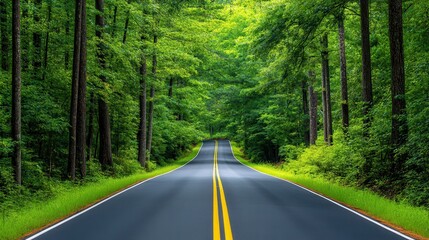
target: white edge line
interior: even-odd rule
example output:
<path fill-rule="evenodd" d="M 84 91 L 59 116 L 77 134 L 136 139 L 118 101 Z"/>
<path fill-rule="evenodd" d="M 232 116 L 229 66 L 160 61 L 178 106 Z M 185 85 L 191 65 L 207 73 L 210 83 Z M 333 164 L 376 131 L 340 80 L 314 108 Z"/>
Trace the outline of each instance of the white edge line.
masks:
<path fill-rule="evenodd" d="M 332 203 L 349 211 L 385 229 L 402 237 L 408 240 L 414 240 L 414 239 L 398 231 L 378 222 L 374 220 L 369 217 L 362 214 L 352 209 L 322 195 L 304 187 L 285 179 L 275 176 L 270 175 L 266 173 L 260 171 L 244 164 L 236 158 L 233 151 L 231 142 L 228 139 L 228 141 L 230 145 L 232 154 L 236 161 L 237 161 L 248 168 L 265 175 L 284 181 L 307 191 L 324 199 Z"/>
<path fill-rule="evenodd" d="M 185 164 L 177 168 L 170 171 L 153 177 L 145 180 L 132 186 L 121 191 L 97 203 L 73 215 L 68 217 L 65 219 L 41 231 L 33 235 L 28 238 L 25 239 L 27 240 L 32 240 L 59 226 L 75 218 L 96 207 L 113 198 L 123 193 L 140 185 L 144 183 L 154 179 L 170 173 L 175 171 L 185 166 L 194 160 L 199 154 L 204 144 L 204 142 L 202 142 L 202 144 L 195 157 L 190 160 Z"/>

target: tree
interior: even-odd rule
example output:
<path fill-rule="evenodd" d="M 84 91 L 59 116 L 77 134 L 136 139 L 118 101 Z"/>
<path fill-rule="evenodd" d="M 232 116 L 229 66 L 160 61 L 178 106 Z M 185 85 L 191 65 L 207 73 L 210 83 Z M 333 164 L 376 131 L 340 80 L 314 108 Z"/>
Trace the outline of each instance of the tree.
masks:
<path fill-rule="evenodd" d="M 389 0 L 389 35 L 390 45 L 391 67 L 391 84 L 392 106 L 392 118 L 391 139 L 391 143 L 394 150 L 397 151 L 406 144 L 408 135 L 408 129 L 406 109 L 405 86 L 404 54 L 403 43 L 402 8 L 402 0 Z M 396 153 L 396 155 L 392 171 L 396 173 L 402 173 L 407 154 L 403 152 Z"/>
<path fill-rule="evenodd" d="M 99 156 L 99 160 L 102 165 L 104 169 L 109 168 L 113 165 L 112 152 L 110 122 L 110 117 L 107 103 L 103 98 L 103 96 L 99 96 L 98 100 L 99 120 L 100 142 Z M 106 47 L 103 41 L 103 32 L 105 27 L 104 16 L 104 0 L 96 0 L 96 10 L 98 11 L 96 15 L 96 36 L 98 40 L 97 45 L 97 53 L 98 63 L 102 72 L 106 69 Z M 102 83 L 106 83 L 107 79 L 103 72 L 98 76 Z"/>
<path fill-rule="evenodd" d="M 33 58 L 33 69 L 34 73 L 33 77 L 36 79 L 41 80 L 42 78 L 41 70 L 42 64 L 42 50 L 41 52 L 42 40 L 41 35 L 40 28 L 35 28 L 37 29 L 33 31 L 33 45 L 34 49 Z M 33 14 L 34 24 L 36 25 L 40 25 L 40 14 L 42 6 L 42 0 L 35 0 L 34 3 L 34 10 Z"/>
<path fill-rule="evenodd" d="M 339 42 L 340 58 L 340 62 L 341 84 L 341 94 L 342 102 L 341 100 L 342 118 L 342 124 L 344 132 L 347 133 L 349 125 L 349 108 L 348 97 L 347 74 L 346 56 L 345 45 L 344 14 L 344 10 L 342 9 L 341 13 L 337 15 L 338 29 Z"/>
<path fill-rule="evenodd" d="M 75 179 L 76 157 L 76 148 L 77 126 L 77 118 L 78 100 L 79 76 L 80 70 L 81 38 L 82 33 L 81 29 L 82 25 L 82 0 L 76 0 L 75 5 L 75 19 L 74 42 L 73 60 L 72 83 L 72 90 L 71 97 L 70 114 L 69 137 L 69 144 L 68 167 L 68 173 L 69 177 L 73 180 Z"/>
<path fill-rule="evenodd" d="M 310 114 L 310 122 L 309 120 L 310 127 L 309 125 L 310 133 L 310 139 L 309 141 L 310 145 L 315 145 L 317 138 L 317 94 L 314 90 L 312 86 L 310 86 L 308 87 L 309 95 L 309 99 L 310 111 L 309 116 Z"/>
<path fill-rule="evenodd" d="M 11 122 L 13 147 L 12 162 L 13 167 L 14 171 L 14 179 L 17 184 L 21 184 L 22 181 L 21 176 L 21 60 L 20 37 L 20 0 L 16 0 L 12 2 L 12 115 Z"/>
<path fill-rule="evenodd" d="M 325 32 L 321 40 L 322 52 L 321 50 L 322 62 L 322 98 L 323 108 L 324 138 L 325 142 L 329 145 L 331 145 L 333 140 L 332 137 L 333 133 L 332 122 L 332 118 L 330 84 L 329 61 L 328 40 L 328 36 Z"/>
<path fill-rule="evenodd" d="M 153 81 L 150 89 L 149 110 L 148 132 L 147 143 L 147 149 L 148 155 L 147 159 L 149 162 L 151 153 L 152 147 L 153 127 L 154 102 L 155 92 L 155 86 L 154 86 L 156 78 L 157 70 L 157 54 L 155 49 L 153 54 L 152 61 L 152 73 Z M 155 33 L 153 38 L 153 42 L 156 50 L 156 46 L 156 45 L 158 41 L 158 37 L 156 33 Z"/>
<path fill-rule="evenodd" d="M 371 60 L 370 43 L 369 20 L 369 4 L 368 0 L 360 0 L 361 39 L 362 59 L 362 88 L 363 108 L 363 112 L 364 120 L 363 118 L 364 130 L 364 136 L 369 137 L 368 129 L 371 124 L 371 120 L 370 113 L 373 103 L 372 79 L 371 78 Z"/>
<path fill-rule="evenodd" d="M 140 71 L 140 82 L 139 105 L 139 117 L 138 144 L 138 160 L 142 167 L 145 167 L 146 157 L 147 134 L 147 124 L 146 117 L 147 113 L 146 104 L 147 99 L 146 94 L 147 89 L 146 88 L 147 69 L 146 58 L 142 51 Z M 140 39 L 144 42 L 145 36 Z"/>
<path fill-rule="evenodd" d="M 80 174 L 83 179 L 86 175 L 86 158 L 85 154 L 86 144 L 85 140 L 86 136 L 86 78 L 87 72 L 86 68 L 87 56 L 87 51 L 86 47 L 87 43 L 86 10 L 86 0 L 82 0 L 81 20 L 80 35 L 80 43 L 79 66 L 79 72 L 77 109 L 77 116 L 76 139 L 76 163 L 80 165 Z"/>

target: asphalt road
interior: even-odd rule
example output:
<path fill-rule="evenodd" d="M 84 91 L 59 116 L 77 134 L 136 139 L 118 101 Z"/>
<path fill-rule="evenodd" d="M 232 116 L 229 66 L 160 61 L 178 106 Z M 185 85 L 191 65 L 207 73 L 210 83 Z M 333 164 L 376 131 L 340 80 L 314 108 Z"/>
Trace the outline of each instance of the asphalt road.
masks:
<path fill-rule="evenodd" d="M 114 239 L 183 240 L 228 239 L 250 240 L 255 239 L 267 240 L 284 239 L 300 240 L 315 239 L 342 240 L 365 239 L 383 240 L 408 239 L 403 236 L 358 215 L 345 208 L 290 183 L 262 174 L 242 165 L 234 158 L 228 141 L 206 141 L 195 159 L 180 169 L 138 185 L 78 215 L 70 218 L 29 238 L 30 239 L 77 240 Z"/>

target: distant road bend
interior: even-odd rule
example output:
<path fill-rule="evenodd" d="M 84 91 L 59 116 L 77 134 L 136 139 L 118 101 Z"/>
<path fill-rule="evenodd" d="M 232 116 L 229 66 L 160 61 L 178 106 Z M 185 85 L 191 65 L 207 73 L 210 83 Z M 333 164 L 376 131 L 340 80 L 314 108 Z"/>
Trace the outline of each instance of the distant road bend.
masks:
<path fill-rule="evenodd" d="M 288 182 L 257 172 L 241 164 L 234 158 L 229 141 L 205 141 L 196 158 L 185 166 L 172 172 L 134 186 L 123 192 L 73 216 L 28 238 L 28 239 L 59 240 L 127 239 L 170 240 L 182 239 L 187 240 L 211 240 L 229 239 L 248 240 L 256 239 L 265 240 L 287 239 L 298 240 L 322 239 L 333 240 L 367 240 L 371 239 L 378 240 L 412 239 L 333 202 Z"/>

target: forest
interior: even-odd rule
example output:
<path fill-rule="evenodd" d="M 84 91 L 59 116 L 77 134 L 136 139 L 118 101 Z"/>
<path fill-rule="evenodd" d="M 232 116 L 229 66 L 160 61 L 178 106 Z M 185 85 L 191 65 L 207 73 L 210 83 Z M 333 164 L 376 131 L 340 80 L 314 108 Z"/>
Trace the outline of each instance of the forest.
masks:
<path fill-rule="evenodd" d="M 224 138 L 237 142 L 251 161 L 270 163 L 292 173 L 324 178 L 344 185 L 371 190 L 386 197 L 416 206 L 429 207 L 429 80 L 429 2 L 422 0 L 362 0 L 358 1 L 338 0 L 238 0 L 234 1 L 176 0 L 75 0 L 0 0 L 0 43 L 1 47 L 0 96 L 0 210 L 52 197 L 62 183 L 84 184 L 106 178 L 118 178 L 142 171 L 149 171 L 172 162 L 203 139 Z"/>

